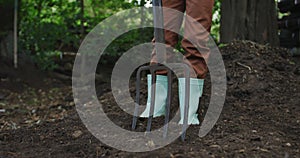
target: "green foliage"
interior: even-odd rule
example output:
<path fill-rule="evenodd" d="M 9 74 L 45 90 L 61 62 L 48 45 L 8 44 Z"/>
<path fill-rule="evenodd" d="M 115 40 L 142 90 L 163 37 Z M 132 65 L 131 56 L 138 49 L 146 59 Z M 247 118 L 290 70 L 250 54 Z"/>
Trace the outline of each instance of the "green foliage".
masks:
<path fill-rule="evenodd" d="M 151 42 L 153 35 L 153 28 L 142 28 L 144 29 L 140 29 L 132 30 L 122 35 L 113 41 L 108 47 L 105 52 L 107 54 L 114 56 L 119 56 L 123 53 L 136 46 L 140 44 L 147 43 Z"/>
<path fill-rule="evenodd" d="M 54 67 L 51 62 L 47 61 L 49 56 L 51 56 L 51 52 L 67 50 L 70 49 L 74 50 L 78 49 L 80 42 L 84 35 L 92 29 L 96 25 L 104 19 L 113 14 L 121 10 L 129 8 L 134 5 L 124 0 L 104 0 L 100 1 L 94 0 L 84 0 L 84 13 L 82 16 L 81 7 L 81 1 L 79 0 L 22 0 L 20 15 L 21 19 L 19 23 L 20 50 L 29 54 L 36 58 L 37 63 L 44 69 L 51 69 Z M 82 22 L 85 30 L 82 33 Z M 44 62 L 41 60 L 47 60 Z"/>
<path fill-rule="evenodd" d="M 215 0 L 215 3 L 213 11 L 213 17 L 212 21 L 211 34 L 212 38 L 218 43 L 220 39 L 220 33 L 219 35 L 220 27 L 221 11 L 221 0 Z"/>
<path fill-rule="evenodd" d="M 85 0 L 85 13 L 84 18 L 86 21 L 85 26 L 87 27 L 87 31 L 89 31 L 100 22 L 106 18 L 120 11 L 125 9 L 129 9 L 133 7 L 134 5 L 126 0 L 103 0 L 99 1 L 95 0 Z"/>
<path fill-rule="evenodd" d="M 55 57 L 58 58 L 60 56 L 61 52 L 57 51 L 50 51 L 48 52 L 36 53 L 35 57 L 34 55 L 33 58 L 33 59 L 37 65 L 38 65 L 41 70 L 52 70 L 58 67 L 59 66 L 55 63 L 54 59 Z"/>
<path fill-rule="evenodd" d="M 56 67 L 55 63 L 51 59 L 59 52 L 73 50 L 77 50 L 81 41 L 87 33 L 103 20 L 112 15 L 122 10 L 131 8 L 135 6 L 143 6 L 150 0 L 143 0 L 139 1 L 135 0 L 130 1 L 128 0 L 66 0 L 21 0 L 19 31 L 19 40 L 20 50 L 33 56 L 34 59 L 41 68 L 45 70 L 50 70 Z M 153 28 L 144 28 L 146 29 L 133 30 L 121 36 L 111 43 L 105 51 L 107 55 L 115 57 L 126 51 L 136 45 L 146 42 L 150 42 L 153 36 Z M 217 42 L 219 38 L 220 16 L 220 8 L 221 0 L 216 0 L 215 3 L 213 23 L 211 34 Z M 153 20 L 148 17 L 143 19 L 145 23 Z M 110 28 L 113 29 L 118 29 L 118 23 Z M 81 6 L 82 1 L 84 2 L 84 9 L 82 13 Z M 84 32 L 82 32 L 82 25 L 84 28 Z M 0 0 L 1 3 L 4 0 Z"/>
<path fill-rule="evenodd" d="M 20 14 L 21 20 L 20 19 L 19 29 L 20 27 L 19 34 L 20 50 L 21 50 L 33 56 L 34 59 L 41 69 L 50 70 L 56 67 L 54 61 L 51 61 L 51 56 L 53 56 L 53 52 L 55 52 L 63 46 L 71 45 L 75 46 L 75 47 L 79 45 L 80 37 L 76 32 L 76 23 L 78 19 L 79 10 L 77 6 L 78 5 L 76 1 L 48 0 L 50 1 L 36 0 L 23 0 L 22 2 Z"/>

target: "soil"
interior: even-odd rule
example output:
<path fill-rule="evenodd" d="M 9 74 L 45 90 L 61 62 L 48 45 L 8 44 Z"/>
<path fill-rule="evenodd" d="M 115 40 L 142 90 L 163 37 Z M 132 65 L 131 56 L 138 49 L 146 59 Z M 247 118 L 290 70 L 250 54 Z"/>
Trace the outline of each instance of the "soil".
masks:
<path fill-rule="evenodd" d="M 71 81 L 66 77 L 62 77 L 49 72 L 36 71 L 34 67 L 28 65 L 16 70 L 6 63 L 0 62 L 1 69 L 0 74 L 0 157 L 126 157 L 259 157 L 300 157 L 300 105 L 300 58 L 289 56 L 287 50 L 280 48 L 274 48 L 247 41 L 236 41 L 220 48 L 226 66 L 228 85 L 226 101 L 221 116 L 211 132 L 204 138 L 198 137 L 199 126 L 191 126 L 187 131 L 187 137 L 184 142 L 179 139 L 165 147 L 154 151 L 142 153 L 132 153 L 117 150 L 105 145 L 92 135 L 81 121 L 76 111 L 72 95 Z M 132 117 L 124 113 L 115 103 L 108 82 L 97 81 L 97 92 L 99 100 L 111 106 L 104 106 L 105 111 L 112 121 L 124 128 L 129 130 L 131 125 Z M 209 101 L 210 91 L 210 81 L 208 77 L 206 84 L 199 111 L 200 121 L 204 116 Z M 153 124 L 153 129 L 161 126 L 162 118 L 156 118 Z M 144 130 L 147 122 L 140 118 L 138 130 Z M 172 113 L 178 108 L 178 96 L 174 95 L 174 107 Z M 131 87 L 131 93 L 135 91 L 134 87 Z M 144 89 L 143 95 L 147 94 Z"/>

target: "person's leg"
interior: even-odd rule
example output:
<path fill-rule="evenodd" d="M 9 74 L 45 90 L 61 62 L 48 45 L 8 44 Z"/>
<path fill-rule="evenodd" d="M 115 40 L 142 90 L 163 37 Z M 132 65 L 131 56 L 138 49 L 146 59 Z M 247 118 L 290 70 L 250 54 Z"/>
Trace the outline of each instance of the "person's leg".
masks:
<path fill-rule="evenodd" d="M 173 49 L 176 45 L 178 43 L 179 35 L 175 32 L 179 32 L 180 29 L 182 24 L 183 18 L 183 13 L 185 10 L 185 0 L 162 0 L 163 4 L 163 7 L 168 8 L 170 8 L 170 10 L 167 9 L 163 10 L 164 18 L 164 24 L 165 32 L 164 30 L 165 37 L 165 41 L 167 52 L 167 60 L 172 58 L 174 54 Z M 156 63 L 157 59 L 156 58 L 156 51 L 154 50 L 152 54 L 151 64 L 152 62 L 152 64 Z M 156 73 L 159 74 L 165 74 L 165 71 L 160 71 Z M 155 42 L 155 39 L 152 41 Z"/>
<path fill-rule="evenodd" d="M 178 35 L 176 31 L 178 32 L 182 24 L 182 20 L 183 18 L 182 14 L 179 14 L 173 11 L 167 10 L 163 10 L 164 16 L 164 26 L 166 30 L 164 31 L 165 35 L 165 40 L 167 47 L 167 58 L 171 58 L 172 54 L 174 53 L 172 48 L 173 46 L 174 48 L 178 41 Z M 165 108 L 166 104 L 168 87 L 168 83 L 167 76 L 163 76 L 166 74 L 166 71 L 160 71 L 156 72 L 157 76 L 156 85 L 154 112 L 153 117 L 157 117 L 165 114 Z M 163 7 L 170 8 L 176 10 L 180 12 L 184 12 L 184 0 L 162 0 L 163 4 Z M 151 96 L 151 86 L 152 88 L 151 82 L 152 76 L 148 74 L 147 78 L 148 82 L 148 95 L 146 108 L 142 114 L 139 116 L 144 117 L 149 117 L 150 110 Z M 151 64 L 155 64 L 157 62 L 155 49 L 154 48 L 152 55 Z M 153 43 L 155 40 L 154 38 Z"/>
<path fill-rule="evenodd" d="M 168 83 L 167 76 L 160 75 L 156 75 L 155 93 L 155 97 L 154 110 L 153 117 L 157 117 L 161 116 L 165 114 L 166 101 L 168 92 Z M 148 96 L 146 105 L 146 109 L 144 111 L 140 116 L 141 117 L 148 118 L 150 113 L 151 97 L 151 92 L 152 84 L 151 86 L 152 81 L 152 77 L 149 73 L 149 75 L 147 75 Z"/>
<path fill-rule="evenodd" d="M 190 74 L 194 74 L 190 80 L 190 95 L 186 96 L 184 91 L 186 82 L 185 78 L 179 78 L 179 91 L 180 109 L 181 119 L 179 124 L 183 124 L 184 112 L 186 110 L 184 105 L 185 99 L 189 99 L 189 107 L 187 119 L 189 124 L 199 124 L 197 112 L 199 104 L 199 100 L 202 95 L 203 87 L 204 83 L 204 79 L 208 71 L 208 69 L 205 61 L 208 57 L 209 53 L 209 48 L 205 45 L 208 41 L 212 20 L 212 12 L 214 1 L 212 0 L 186 0 L 186 14 L 188 15 L 185 21 L 184 32 L 184 38 L 181 43 L 185 51 L 185 57 L 184 61 L 191 66 L 191 70 L 196 72 Z M 201 25 L 197 24 L 200 23 Z"/>
<path fill-rule="evenodd" d="M 197 112 L 199 103 L 199 99 L 202 95 L 203 87 L 204 83 L 204 79 L 191 78 L 190 81 L 190 93 L 188 97 L 185 92 L 186 79 L 184 78 L 179 78 L 178 81 L 179 87 L 178 85 L 179 96 L 180 114 L 181 118 L 179 122 L 179 124 L 183 124 L 185 106 L 185 99 L 189 99 L 189 107 L 187 120 L 189 125 L 191 124 L 196 125 L 200 124 L 199 119 L 198 121 L 198 116 Z"/>
<path fill-rule="evenodd" d="M 207 59 L 209 55 L 209 49 L 206 45 L 208 41 L 212 22 L 212 13 L 214 2 L 214 0 L 186 0 L 186 13 L 190 18 L 186 18 L 184 28 L 184 38 L 181 43 L 185 51 L 185 57 L 187 61 L 191 64 L 190 66 L 195 70 L 196 76 L 191 77 L 204 79 L 208 71 L 207 65 L 206 64 L 205 59 Z M 202 27 L 198 25 L 201 23 Z M 199 53 L 198 48 L 200 51 Z"/>

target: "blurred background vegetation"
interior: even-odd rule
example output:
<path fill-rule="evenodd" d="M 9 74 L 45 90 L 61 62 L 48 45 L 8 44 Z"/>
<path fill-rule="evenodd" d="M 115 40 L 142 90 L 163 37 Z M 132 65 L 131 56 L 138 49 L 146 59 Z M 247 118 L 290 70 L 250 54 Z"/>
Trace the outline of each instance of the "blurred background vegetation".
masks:
<path fill-rule="evenodd" d="M 32 56 L 34 61 L 43 69 L 52 69 L 56 67 L 52 56 L 59 56 L 63 52 L 76 52 L 79 47 L 80 43 L 87 33 L 103 20 L 108 17 L 122 10 L 144 5 L 149 2 L 145 0 L 141 1 L 115 0 L 103 0 L 99 1 L 95 0 L 26 0 L 22 0 L 20 7 L 19 35 L 19 51 L 21 51 Z M 141 30 L 133 30 L 120 37 L 113 42 L 106 51 L 108 56 L 116 57 L 126 50 L 139 43 L 148 42 L 152 40 L 152 29 L 144 29 L 141 36 Z M 212 33 L 212 37 L 217 41 L 219 40 L 220 14 L 220 0 L 216 0 L 216 4 L 214 10 Z M 149 21 L 151 19 L 142 19 L 145 21 Z"/>
<path fill-rule="evenodd" d="M 19 22 L 19 51 L 21 51 L 31 55 L 36 63 L 43 69 L 51 69 L 55 68 L 55 63 L 52 56 L 58 56 L 63 52 L 76 52 L 82 40 L 88 32 L 96 26 L 100 22 L 106 18 L 121 10 L 128 9 L 133 7 L 137 4 L 123 0 L 103 0 L 99 1 L 95 0 L 46 0 L 48 1 L 40 0 L 22 0 L 20 7 L 20 16 L 21 18 Z M 129 40 L 135 40 L 137 32 L 133 32 L 130 38 L 126 38 Z M 112 51 L 111 56 L 117 55 L 118 54 Z M 125 40 L 124 42 L 129 42 Z"/>
<path fill-rule="evenodd" d="M 71 52 L 76 53 L 83 39 L 95 26 L 108 17 L 122 10 L 129 9 L 135 7 L 142 6 L 151 4 L 149 0 L 65 0 L 18 0 L 19 3 L 18 8 L 18 52 L 29 55 L 36 64 L 43 70 L 53 70 L 56 66 L 53 57 L 59 57 L 64 52 Z M 118 57 L 123 52 L 138 44 L 151 41 L 153 32 L 153 28 L 146 28 L 141 30 L 133 30 L 123 35 L 110 44 L 106 51 L 106 55 L 113 57 Z M 220 38 L 221 0 L 215 0 L 213 19 L 213 23 L 211 31 L 211 36 L 215 39 L 215 43 L 219 44 Z M 0 0 L 0 6 L 6 6 L 3 9 L 11 7 L 14 8 L 14 0 Z M 140 19 L 141 23 L 151 22 L 151 18 L 144 15 L 144 18 Z M 12 22 L 0 27 L 13 26 L 13 20 L 6 20 Z M 1 31 L 0 31 L 0 38 L 6 33 Z M 9 16 L 10 17 L 14 16 L 12 12 Z M 0 30 L 6 30 L 1 28 Z"/>

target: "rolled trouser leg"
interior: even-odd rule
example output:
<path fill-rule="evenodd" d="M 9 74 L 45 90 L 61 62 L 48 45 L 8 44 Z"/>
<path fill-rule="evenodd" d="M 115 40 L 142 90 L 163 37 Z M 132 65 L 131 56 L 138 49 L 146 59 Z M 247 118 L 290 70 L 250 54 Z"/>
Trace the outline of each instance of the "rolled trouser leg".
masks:
<path fill-rule="evenodd" d="M 164 33 L 165 37 L 166 53 L 167 56 L 166 59 L 170 63 L 174 55 L 173 49 L 176 45 L 178 42 L 179 35 L 177 33 L 180 29 L 182 24 L 183 18 L 183 13 L 185 10 L 185 5 L 184 0 L 162 0 L 163 4 L 163 7 L 168 8 L 170 8 L 170 10 L 166 9 L 163 10 L 164 18 Z M 152 53 L 151 64 L 153 64 L 157 63 L 156 52 L 155 48 Z M 156 72 L 156 74 L 165 75 L 166 75 L 167 72 L 165 70 L 161 70 Z M 153 39 L 153 42 L 155 42 L 155 39 Z"/>
<path fill-rule="evenodd" d="M 185 56 L 185 62 L 191 66 L 194 70 L 196 72 L 196 76 L 191 76 L 197 78 L 205 78 L 206 74 L 207 74 L 208 70 L 206 62 L 208 59 L 210 51 L 207 45 L 209 38 L 212 21 L 212 11 L 214 3 L 214 0 L 186 0 L 186 13 L 187 15 L 184 26 L 184 37 L 181 43 L 184 50 L 186 51 Z"/>

